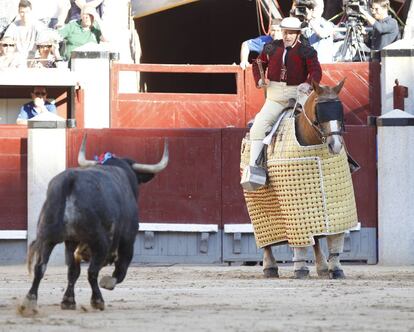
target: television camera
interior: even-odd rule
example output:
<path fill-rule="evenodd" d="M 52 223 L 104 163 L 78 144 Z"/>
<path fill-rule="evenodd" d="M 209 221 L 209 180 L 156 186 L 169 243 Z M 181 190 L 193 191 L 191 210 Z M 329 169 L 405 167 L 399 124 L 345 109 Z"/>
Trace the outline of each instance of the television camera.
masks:
<path fill-rule="evenodd" d="M 368 11 L 368 0 L 349 0 L 344 4 L 345 24 L 345 37 L 342 45 L 339 51 L 339 56 L 337 57 L 337 61 L 368 61 L 366 54 L 368 50 L 364 42 L 364 19 L 361 13 L 361 7 Z"/>

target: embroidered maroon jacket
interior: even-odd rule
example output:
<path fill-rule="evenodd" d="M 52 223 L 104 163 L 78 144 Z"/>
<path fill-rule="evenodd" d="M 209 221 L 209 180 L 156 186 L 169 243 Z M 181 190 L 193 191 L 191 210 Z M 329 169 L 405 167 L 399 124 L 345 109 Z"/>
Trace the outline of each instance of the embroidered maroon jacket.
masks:
<path fill-rule="evenodd" d="M 319 83 L 322 76 L 322 70 L 317 57 L 317 53 L 311 46 L 305 46 L 298 41 L 295 46 L 288 52 L 287 65 L 287 80 L 286 78 L 287 85 L 298 85 L 304 82 L 311 83 L 312 79 Z M 267 78 L 271 81 L 280 82 L 281 70 L 283 66 L 283 60 L 284 46 L 282 40 L 276 40 L 265 45 L 263 51 L 258 57 L 262 62 L 264 72 L 267 67 Z M 257 84 L 260 78 L 260 73 L 256 61 L 253 61 L 252 65 L 254 78 L 257 86 Z"/>

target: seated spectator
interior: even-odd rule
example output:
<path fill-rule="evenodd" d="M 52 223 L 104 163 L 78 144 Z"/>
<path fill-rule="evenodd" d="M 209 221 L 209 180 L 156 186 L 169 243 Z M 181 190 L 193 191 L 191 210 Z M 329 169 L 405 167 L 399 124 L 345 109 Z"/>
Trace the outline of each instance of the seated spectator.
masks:
<path fill-rule="evenodd" d="M 40 32 L 47 28 L 41 23 L 33 18 L 32 11 L 32 6 L 29 0 L 20 0 L 18 7 L 19 19 L 15 20 L 8 28 L 5 33 L 5 36 L 9 36 L 13 38 L 16 42 L 16 47 L 21 56 L 26 58 L 33 57 L 36 50 L 35 45 L 36 40 Z"/>
<path fill-rule="evenodd" d="M 73 21 L 67 24 L 61 29 L 59 31 L 60 36 L 62 37 L 65 43 L 65 50 L 63 55 L 64 59 L 69 61 L 73 50 L 88 43 L 92 43 L 96 44 L 106 40 L 101 30 L 102 24 L 99 24 L 100 20 L 96 14 L 95 8 L 87 6 L 84 6 L 82 12 L 81 19 L 77 21 Z"/>
<path fill-rule="evenodd" d="M 54 40 L 50 38 L 45 34 L 40 36 L 36 43 L 37 50 L 34 59 L 28 59 L 28 68 L 57 68 L 56 63 L 57 57 L 55 56 L 54 45 Z"/>
<path fill-rule="evenodd" d="M 389 5 L 389 0 L 373 0 L 371 4 L 372 17 L 369 12 L 362 7 L 364 6 L 360 6 L 360 11 L 361 15 L 367 22 L 372 28 L 371 49 L 376 51 L 380 51 L 386 46 L 394 42 L 400 38 L 399 28 L 397 21 L 388 14 Z"/>
<path fill-rule="evenodd" d="M 16 50 L 16 44 L 13 38 L 9 37 L 4 37 L 0 42 L 0 70 L 24 67 L 22 63 L 22 59 L 20 55 Z"/>
<path fill-rule="evenodd" d="M 23 105 L 17 118 L 16 123 L 19 125 L 27 125 L 27 121 L 41 113 L 46 112 L 50 112 L 56 114 L 57 110 L 55 105 L 48 102 L 46 98 L 47 96 L 46 87 L 34 87 L 32 94 L 31 92 L 32 101 Z"/>
<path fill-rule="evenodd" d="M 244 41 L 241 46 L 240 57 L 240 65 L 243 70 L 249 65 L 248 57 L 249 59 L 250 52 L 254 52 L 260 54 L 262 51 L 265 44 L 272 41 L 277 39 L 281 39 L 282 37 L 280 26 L 281 19 L 276 18 L 272 20 L 269 35 L 264 35 L 251 39 Z"/>
<path fill-rule="evenodd" d="M 81 19 L 81 9 L 86 6 L 89 6 L 95 8 L 97 13 L 101 19 L 103 15 L 103 4 L 104 0 L 70 0 L 70 5 L 65 23 L 67 23 Z"/>

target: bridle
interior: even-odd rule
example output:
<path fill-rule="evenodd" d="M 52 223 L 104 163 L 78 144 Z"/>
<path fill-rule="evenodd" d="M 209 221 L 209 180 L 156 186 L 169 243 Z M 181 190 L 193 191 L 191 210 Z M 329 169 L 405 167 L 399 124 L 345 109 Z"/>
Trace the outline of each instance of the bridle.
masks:
<path fill-rule="evenodd" d="M 317 97 L 316 99 L 315 108 L 316 118 L 313 122 L 307 115 L 304 107 L 302 107 L 302 112 L 306 119 L 310 125 L 315 131 L 318 137 L 321 139 L 322 143 L 325 143 L 328 137 L 336 135 L 338 136 L 342 136 L 344 131 L 345 131 L 344 124 L 343 108 L 342 103 L 338 98 L 321 98 L 319 101 Z M 326 133 L 321 129 L 320 125 L 330 121 L 340 121 L 340 130 L 335 131 L 331 131 Z"/>

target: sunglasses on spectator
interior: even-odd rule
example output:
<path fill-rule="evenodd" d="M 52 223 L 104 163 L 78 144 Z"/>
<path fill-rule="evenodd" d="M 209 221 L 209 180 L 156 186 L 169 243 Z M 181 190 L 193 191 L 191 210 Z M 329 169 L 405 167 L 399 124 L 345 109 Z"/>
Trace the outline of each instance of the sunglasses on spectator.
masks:
<path fill-rule="evenodd" d="M 9 44 L 5 43 L 1 45 L 4 47 L 13 47 L 16 45 L 14 44 Z"/>
<path fill-rule="evenodd" d="M 50 48 L 53 46 L 51 45 L 38 45 L 38 48 Z"/>
<path fill-rule="evenodd" d="M 40 96 L 46 96 L 47 93 L 45 92 L 35 91 L 37 92 L 33 92 L 34 95 L 39 97 Z"/>

